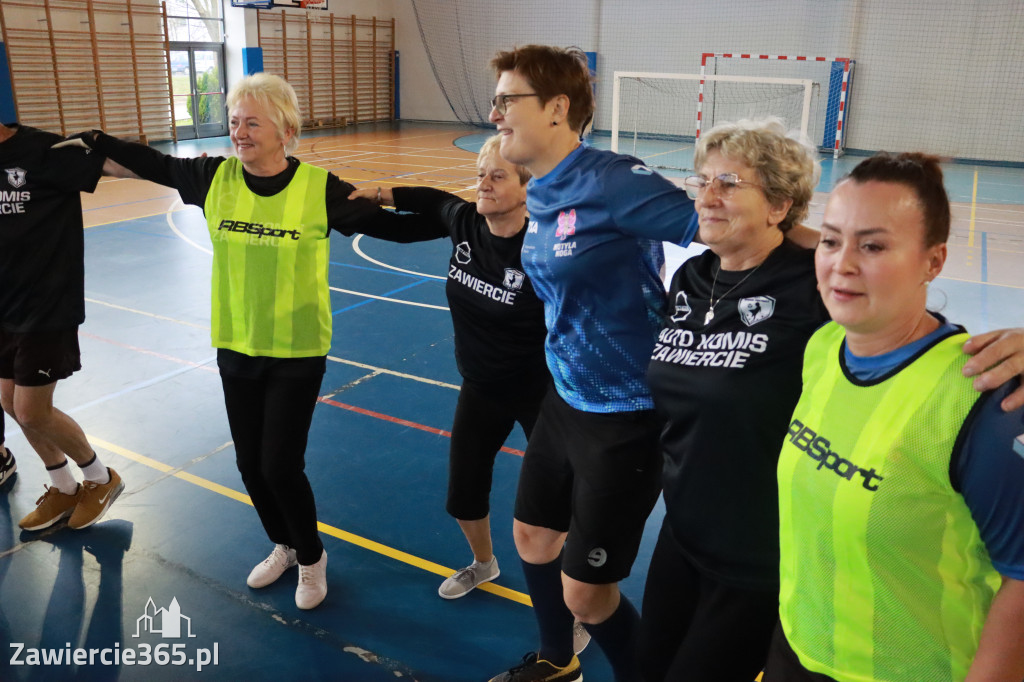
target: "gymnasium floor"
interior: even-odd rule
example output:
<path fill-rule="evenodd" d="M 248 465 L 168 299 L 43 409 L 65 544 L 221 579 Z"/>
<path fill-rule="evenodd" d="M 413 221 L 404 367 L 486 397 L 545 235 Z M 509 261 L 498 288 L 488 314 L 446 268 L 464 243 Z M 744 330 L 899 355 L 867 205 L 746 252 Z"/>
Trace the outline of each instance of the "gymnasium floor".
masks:
<path fill-rule="evenodd" d="M 309 441 L 306 469 L 315 490 L 328 563 L 329 594 L 323 606 L 305 613 L 294 606 L 295 571 L 263 591 L 246 588 L 245 576 L 271 549 L 237 475 L 208 328 L 210 249 L 200 210 L 180 204 L 175 192 L 142 182 L 110 179 L 85 198 L 87 321 L 80 331 L 84 369 L 58 387 L 56 403 L 82 425 L 100 456 L 125 479 L 128 488 L 101 523 L 80 532 L 62 528 L 22 534 L 15 523 L 32 508 L 47 478 L 16 426 L 8 420 L 8 444 L 18 458 L 19 473 L 0 493 L 0 641 L 12 644 L 0 658 L 0 680 L 345 680 L 480 681 L 511 665 L 535 645 L 535 629 L 511 537 L 511 509 L 524 438 L 517 430 L 497 459 L 491 522 L 502 577 L 459 601 L 443 602 L 435 592 L 442 578 L 472 559 L 457 526 L 444 512 L 448 434 L 459 382 L 452 354 L 452 331 L 443 290 L 449 244 L 444 241 L 402 246 L 369 239 L 333 236 L 331 280 L 336 332 Z M 948 176 L 956 218 L 947 273 L 933 285 L 936 306 L 974 331 L 1024 324 L 1024 170 L 950 165 Z M 405 123 L 361 126 L 306 136 L 297 155 L 357 184 L 431 185 L 462 193 L 475 181 L 474 157 L 487 132 L 453 125 Z M 75 648 L 134 651 L 138 665 L 60 664 L 28 666 L 32 648 L 63 656 Z M 662 508 L 653 514 L 633 576 L 622 584 L 637 605 Z M 827 162 L 810 222 L 816 224 L 828 188 L 858 158 L 846 158 Z M 226 137 L 164 149 L 180 155 L 228 153 Z M 588 681 L 611 679 L 597 647 L 581 655 Z M 173 623 L 182 624 L 181 638 L 169 637 Z"/>

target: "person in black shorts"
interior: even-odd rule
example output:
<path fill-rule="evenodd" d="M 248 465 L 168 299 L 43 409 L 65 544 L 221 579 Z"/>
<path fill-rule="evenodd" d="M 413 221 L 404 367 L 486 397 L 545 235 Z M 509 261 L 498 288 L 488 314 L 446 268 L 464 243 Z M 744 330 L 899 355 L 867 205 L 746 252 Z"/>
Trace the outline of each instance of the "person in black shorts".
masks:
<path fill-rule="evenodd" d="M 0 126 L 0 216 L 0 389 L 2 409 L 21 426 L 24 436 L 43 461 L 52 482 L 36 502 L 36 508 L 18 522 L 22 530 L 35 531 L 49 527 L 67 517 L 69 527 L 79 529 L 97 523 L 125 487 L 118 473 L 102 464 L 77 423 L 52 404 L 56 384 L 81 368 L 77 329 L 84 321 L 84 238 L 80 191 L 93 192 L 103 171 L 112 172 L 116 166 L 99 155 L 76 149 L 50 149 L 62 136 L 15 123 Z M 79 485 L 68 465 L 68 457 L 80 467 L 85 480 Z M 3 472 L 14 473 L 13 459 L 4 447 Z"/>
<path fill-rule="evenodd" d="M 489 501 L 495 457 L 517 421 L 529 439 L 542 398 L 550 382 L 542 347 L 545 334 L 543 308 L 522 268 L 520 252 L 526 227 L 526 184 L 530 176 L 525 169 L 502 159 L 498 153 L 500 138 L 494 135 L 485 142 L 478 155 L 477 202 L 468 202 L 452 194 L 428 187 L 365 188 L 352 193 L 352 198 L 366 198 L 433 219 L 439 228 L 431 237 L 450 237 L 453 247 L 445 286 L 453 323 L 456 361 L 463 380 L 453 422 L 449 461 L 447 511 L 457 521 L 472 550 L 474 562 L 445 580 L 439 588 L 440 597 L 453 600 L 500 575 L 490 533 Z"/>
<path fill-rule="evenodd" d="M 582 675 L 580 661 L 573 653 L 573 620 L 581 621 L 609 660 L 617 680 L 636 680 L 634 637 L 639 615 L 619 591 L 618 582 L 629 575 L 648 515 L 660 493 L 660 457 L 657 446 L 661 426 L 643 376 L 665 301 L 656 258 L 663 240 L 686 245 L 695 233 L 693 203 L 682 190 L 632 157 L 596 150 L 580 141 L 595 108 L 586 57 L 580 50 L 531 45 L 498 54 L 491 63 L 498 78 L 490 118 L 501 136 L 500 156 L 525 167 L 534 175 L 527 188 L 529 219 L 522 250 L 523 265 L 545 307 L 547 364 L 555 386 L 545 397 L 521 469 L 515 509 L 514 535 L 539 629 L 540 646 L 517 665 L 493 678 L 493 682 L 536 680 L 577 681 Z"/>

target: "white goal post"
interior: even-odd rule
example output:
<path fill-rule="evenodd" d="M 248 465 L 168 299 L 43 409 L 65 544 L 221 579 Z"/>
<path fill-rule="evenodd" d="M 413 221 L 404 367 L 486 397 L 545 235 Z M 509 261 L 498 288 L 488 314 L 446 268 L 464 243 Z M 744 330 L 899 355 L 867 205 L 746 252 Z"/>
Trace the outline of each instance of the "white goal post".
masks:
<path fill-rule="evenodd" d="M 789 128 L 797 128 L 805 135 L 809 134 L 815 90 L 820 86 L 814 80 L 752 76 L 635 72 L 616 71 L 614 75 L 611 135 L 611 150 L 620 152 L 620 137 L 627 132 L 633 136 L 633 155 L 644 157 L 636 152 L 639 140 L 657 140 L 681 143 L 693 142 L 698 138 L 702 127 L 709 122 L 708 111 L 720 107 L 719 120 L 733 120 L 778 115 Z M 665 165 L 647 164 L 664 168 L 682 168 L 681 161 Z M 655 156 L 671 156 L 670 152 L 658 151 Z M 706 89 L 706 83 L 714 83 L 715 90 Z M 691 107 L 696 107 L 696 116 Z"/>

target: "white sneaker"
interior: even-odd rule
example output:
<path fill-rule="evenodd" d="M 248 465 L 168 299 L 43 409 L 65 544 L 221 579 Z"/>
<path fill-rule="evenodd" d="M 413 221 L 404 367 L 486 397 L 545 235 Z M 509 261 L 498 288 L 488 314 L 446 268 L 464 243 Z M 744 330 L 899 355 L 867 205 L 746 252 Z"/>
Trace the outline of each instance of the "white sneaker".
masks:
<path fill-rule="evenodd" d="M 253 568 L 247 579 L 248 586 L 255 588 L 265 587 L 275 582 L 289 568 L 297 564 L 296 551 L 283 544 L 277 544 L 269 556 Z"/>
<path fill-rule="evenodd" d="M 578 621 L 574 621 L 573 630 L 573 645 L 574 653 L 577 654 L 581 653 L 587 646 L 590 642 L 591 636 L 582 623 Z"/>
<path fill-rule="evenodd" d="M 455 599 L 464 596 L 480 584 L 494 580 L 501 574 L 496 557 L 492 557 L 490 561 L 486 563 L 475 562 L 469 566 L 458 571 L 443 582 L 438 591 L 440 597 L 446 599 Z"/>
<path fill-rule="evenodd" d="M 320 558 L 316 563 L 309 566 L 299 565 L 299 580 L 295 595 L 295 601 L 298 608 L 308 610 L 316 607 L 325 599 L 327 592 L 326 572 L 327 558 L 326 550 L 324 550 Z"/>

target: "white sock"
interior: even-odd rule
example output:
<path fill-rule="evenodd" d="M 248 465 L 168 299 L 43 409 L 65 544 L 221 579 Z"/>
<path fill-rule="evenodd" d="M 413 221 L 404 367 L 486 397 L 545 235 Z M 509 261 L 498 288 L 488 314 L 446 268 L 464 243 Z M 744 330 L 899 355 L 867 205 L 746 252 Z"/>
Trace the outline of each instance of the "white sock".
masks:
<path fill-rule="evenodd" d="M 73 494 L 77 491 L 78 485 L 68 465 L 67 458 L 63 463 L 54 467 L 47 467 L 47 471 L 50 476 L 53 486 L 57 488 L 61 493 L 69 495 Z"/>
<path fill-rule="evenodd" d="M 84 466 L 79 465 L 85 479 L 91 481 L 101 484 L 105 484 L 109 482 L 110 478 L 108 468 L 102 464 L 94 452 L 92 460 Z"/>

